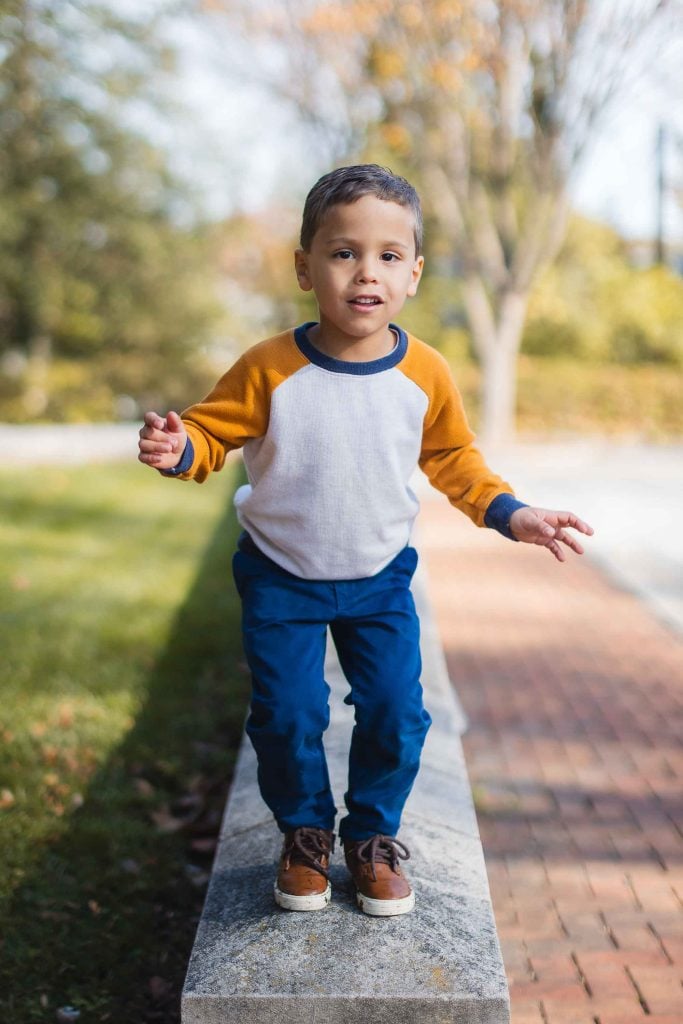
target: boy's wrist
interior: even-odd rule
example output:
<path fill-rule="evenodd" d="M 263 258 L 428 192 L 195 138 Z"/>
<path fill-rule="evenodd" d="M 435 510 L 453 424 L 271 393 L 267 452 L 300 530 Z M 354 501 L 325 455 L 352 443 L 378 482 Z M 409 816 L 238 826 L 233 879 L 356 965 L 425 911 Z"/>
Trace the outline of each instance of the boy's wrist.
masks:
<path fill-rule="evenodd" d="M 510 523 L 513 513 L 519 509 L 529 507 L 526 503 L 520 501 L 512 494 L 506 492 L 496 496 L 489 505 L 485 513 L 484 522 L 487 527 L 494 529 L 510 540 L 518 541 L 511 529 Z"/>
<path fill-rule="evenodd" d="M 160 470 L 162 475 L 171 476 L 176 476 L 188 471 L 191 467 L 194 460 L 194 449 L 189 436 L 186 436 L 186 442 L 182 453 L 175 467 Z"/>

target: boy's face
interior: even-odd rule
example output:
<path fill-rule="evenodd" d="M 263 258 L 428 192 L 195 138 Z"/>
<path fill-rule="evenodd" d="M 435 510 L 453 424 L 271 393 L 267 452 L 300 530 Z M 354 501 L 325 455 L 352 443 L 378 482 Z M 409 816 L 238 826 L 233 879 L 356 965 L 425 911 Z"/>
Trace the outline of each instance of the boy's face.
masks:
<path fill-rule="evenodd" d="M 321 331 L 345 340 L 369 341 L 386 337 L 387 326 L 399 313 L 407 297 L 415 295 L 423 268 L 423 258 L 415 255 L 414 218 L 411 210 L 392 201 L 385 201 L 367 194 L 351 204 L 339 204 L 330 208 L 312 240 L 310 251 L 297 250 L 295 256 L 296 273 L 301 289 L 314 291 L 319 306 Z"/>

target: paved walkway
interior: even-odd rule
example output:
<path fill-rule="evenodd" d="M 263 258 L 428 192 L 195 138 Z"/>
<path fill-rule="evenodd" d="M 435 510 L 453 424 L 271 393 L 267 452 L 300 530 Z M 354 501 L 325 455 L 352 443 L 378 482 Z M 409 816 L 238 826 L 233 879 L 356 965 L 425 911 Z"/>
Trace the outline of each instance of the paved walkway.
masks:
<path fill-rule="evenodd" d="M 542 444 L 523 441 L 487 454 L 491 465 L 512 483 L 525 502 L 552 508 L 569 508 L 588 520 L 596 531 L 589 547 L 591 558 L 598 560 L 615 580 L 637 593 L 663 618 L 683 631 L 683 532 L 679 528 L 683 507 L 683 448 L 681 444 L 655 445 L 604 438 L 577 439 Z"/>
<path fill-rule="evenodd" d="M 495 911 L 511 993 L 512 1024 L 683 1024 L 683 886 L 681 705 L 683 696 L 683 643 L 678 633 L 660 620 L 633 594 L 616 586 L 593 562 L 575 557 L 561 566 L 545 551 L 508 542 L 489 531 L 477 530 L 439 496 L 424 496 L 418 535 L 451 677 L 471 724 L 463 740 L 476 804 Z"/>

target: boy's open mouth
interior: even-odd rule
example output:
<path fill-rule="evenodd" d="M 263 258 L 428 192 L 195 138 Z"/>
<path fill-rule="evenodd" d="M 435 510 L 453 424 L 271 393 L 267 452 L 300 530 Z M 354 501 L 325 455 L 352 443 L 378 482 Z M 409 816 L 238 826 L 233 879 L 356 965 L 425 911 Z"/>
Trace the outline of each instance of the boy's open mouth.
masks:
<path fill-rule="evenodd" d="M 383 304 L 383 300 L 376 296 L 359 296 L 349 300 L 349 304 L 356 306 L 367 308 Z"/>

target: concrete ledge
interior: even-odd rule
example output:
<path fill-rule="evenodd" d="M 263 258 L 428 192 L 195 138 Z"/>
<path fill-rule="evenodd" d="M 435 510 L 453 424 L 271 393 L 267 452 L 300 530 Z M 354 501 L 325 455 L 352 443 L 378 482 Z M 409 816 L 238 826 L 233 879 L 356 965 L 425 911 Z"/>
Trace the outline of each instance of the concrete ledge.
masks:
<path fill-rule="evenodd" d="M 423 754 L 421 771 L 405 812 L 400 837 L 408 844 L 412 856 L 406 867 L 416 892 L 416 910 L 409 915 L 379 920 L 359 912 L 340 851 L 335 854 L 331 875 L 333 901 L 323 912 L 299 914 L 280 910 L 273 902 L 272 883 L 282 840 L 257 790 L 255 756 L 247 738 L 242 744 L 207 897 L 191 957 L 182 998 L 183 1024 L 465 1024 L 506 1024 L 510 1020 L 507 984 L 495 926 L 483 856 L 460 740 L 464 719 L 453 693 L 419 572 L 413 587 L 422 623 L 425 692 L 433 722 Z M 341 702 L 348 689 L 330 646 L 325 676 L 331 688 L 332 721 L 325 742 L 337 807 L 342 808 L 353 710 Z"/>

